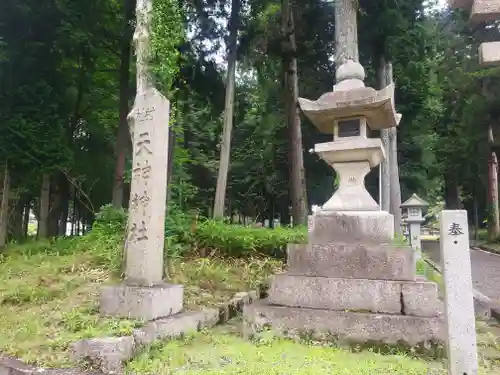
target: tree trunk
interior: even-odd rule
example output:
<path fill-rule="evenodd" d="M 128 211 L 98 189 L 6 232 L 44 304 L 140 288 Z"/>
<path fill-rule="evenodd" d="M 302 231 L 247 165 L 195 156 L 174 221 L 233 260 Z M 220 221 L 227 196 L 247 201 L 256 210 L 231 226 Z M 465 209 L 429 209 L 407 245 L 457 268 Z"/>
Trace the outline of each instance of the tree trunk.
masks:
<path fill-rule="evenodd" d="M 77 219 L 76 224 L 76 232 L 79 236 L 83 234 L 81 228 L 81 219 L 82 217 L 80 207 L 81 206 L 77 205 L 76 218 Z"/>
<path fill-rule="evenodd" d="M 497 239 L 500 234 L 499 202 L 498 189 L 498 162 L 496 154 L 493 148 L 494 142 L 492 125 L 490 124 L 488 128 L 488 141 L 490 148 L 490 155 L 488 163 L 488 186 L 489 192 L 488 192 L 490 212 L 488 223 L 488 240 L 493 241 Z"/>
<path fill-rule="evenodd" d="M 70 197 L 69 192 L 69 182 L 66 175 L 62 174 L 60 181 L 60 208 L 58 218 L 58 225 L 57 236 L 65 236 L 67 229 L 67 224 L 69 212 L 69 201 Z"/>
<path fill-rule="evenodd" d="M 451 210 L 456 210 L 460 209 L 461 204 L 459 190 L 458 178 L 455 172 L 450 172 L 444 177 L 445 184 L 444 188 L 445 192 L 445 205 L 446 209 Z"/>
<path fill-rule="evenodd" d="M 26 204 L 24 208 L 23 221 L 23 236 L 26 240 L 28 237 L 29 227 L 30 213 L 31 207 L 30 203 L 31 199 L 29 199 Z"/>
<path fill-rule="evenodd" d="M 297 61 L 296 57 L 297 51 L 295 36 L 295 28 L 293 16 L 293 8 L 289 0 L 283 0 L 282 5 L 282 34 L 284 85 L 284 95 L 286 124 L 288 130 L 290 146 L 289 151 L 289 165 L 291 189 L 290 188 L 291 197 L 293 225 L 306 225 L 308 213 L 302 141 L 301 123 L 299 115 L 298 98 L 298 84 Z"/>
<path fill-rule="evenodd" d="M 5 160 L 3 174 L 2 193 L 1 197 L 0 218 L 0 249 L 4 249 L 7 244 L 8 221 L 9 207 L 10 182 L 10 178 L 8 164 Z"/>
<path fill-rule="evenodd" d="M 130 73 L 130 61 L 133 30 L 131 23 L 134 17 L 135 4 L 135 0 L 124 0 L 125 21 L 124 30 L 121 43 L 120 63 L 119 94 L 119 122 L 118 131 L 116 139 L 115 152 L 116 157 L 112 195 L 112 204 L 114 208 L 122 208 L 124 199 L 124 178 L 126 157 L 130 142 L 131 142 L 127 116 L 129 109 Z"/>
<path fill-rule="evenodd" d="M 38 238 L 48 238 L 48 230 L 49 222 L 48 224 L 49 217 L 50 195 L 50 174 L 44 173 L 42 177 L 42 182 L 40 198 L 40 210 L 37 234 Z"/>
<path fill-rule="evenodd" d="M 478 203 L 476 194 L 474 193 L 473 207 L 474 213 L 474 237 L 475 245 L 477 245 L 478 240 L 479 222 Z"/>
<path fill-rule="evenodd" d="M 71 236 L 75 236 L 76 222 L 77 217 L 76 210 L 76 209 L 77 189 L 74 185 L 71 189 L 72 204 L 71 207 Z"/>
<path fill-rule="evenodd" d="M 389 150 L 390 158 L 389 156 L 390 166 L 390 212 L 394 217 L 394 222 L 395 234 L 402 235 L 402 211 L 401 206 L 402 202 L 398 160 L 397 141 L 397 127 L 389 128 L 389 143 L 390 147 Z"/>
<path fill-rule="evenodd" d="M 394 226 L 395 234 L 401 236 L 403 235 L 402 230 L 402 211 L 401 206 L 402 202 L 401 197 L 401 190 L 399 174 L 398 156 L 397 147 L 397 127 L 388 128 L 388 150 L 386 148 L 389 165 L 390 182 L 389 183 L 390 187 L 389 192 L 390 198 L 389 211 L 394 217 Z M 386 62 L 385 74 L 387 78 L 385 87 L 393 83 L 393 71 L 391 62 Z"/>
<path fill-rule="evenodd" d="M 220 152 L 220 160 L 216 190 L 213 217 L 220 220 L 224 217 L 225 199 L 229 166 L 230 158 L 231 134 L 232 133 L 235 89 L 235 77 L 237 53 L 237 47 L 240 5 L 240 0 L 232 0 L 231 20 L 229 26 L 230 33 L 229 38 L 228 69 L 226 82 L 225 105 L 223 131 Z"/>
<path fill-rule="evenodd" d="M 358 42 L 357 23 L 357 0 L 335 0 L 335 43 L 336 49 L 335 62 L 337 68 L 348 60 L 359 62 Z"/>
<path fill-rule="evenodd" d="M 382 129 L 380 133 L 382 144 L 386 155 L 385 159 L 381 161 L 380 167 L 381 171 L 380 176 L 380 200 L 379 204 L 382 210 L 389 212 L 391 204 L 390 199 L 391 182 L 390 179 L 390 152 L 389 129 Z M 387 64 L 384 56 L 381 56 L 380 60 L 380 64 L 378 72 L 379 88 L 381 89 L 385 88 L 392 79 L 388 74 Z"/>
<path fill-rule="evenodd" d="M 23 222 L 24 204 L 25 200 L 21 197 L 17 197 L 14 204 L 12 204 L 12 213 L 9 222 L 10 229 L 9 230 L 10 234 L 15 240 L 19 242 L 23 239 Z"/>
<path fill-rule="evenodd" d="M 52 176 L 50 194 L 48 222 L 48 237 L 53 237 L 58 236 L 59 232 L 59 223 L 61 216 L 62 210 L 63 192 L 63 188 L 60 175 L 58 173 Z"/>

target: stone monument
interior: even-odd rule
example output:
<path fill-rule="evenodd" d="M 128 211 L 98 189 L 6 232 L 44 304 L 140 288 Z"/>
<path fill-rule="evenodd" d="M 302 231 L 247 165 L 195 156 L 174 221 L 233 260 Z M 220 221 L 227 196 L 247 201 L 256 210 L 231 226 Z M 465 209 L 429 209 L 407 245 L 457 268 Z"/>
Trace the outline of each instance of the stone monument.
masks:
<path fill-rule="evenodd" d="M 125 281 L 119 286 L 104 286 L 101 291 L 100 310 L 102 314 L 147 320 L 152 320 L 180 312 L 183 307 L 183 286 L 164 283 L 164 231 L 167 178 L 169 102 L 152 84 L 148 72 L 149 50 L 149 33 L 151 22 L 152 0 L 138 0 L 136 8 L 137 24 L 134 39 L 136 43 L 137 65 L 137 94 L 133 110 L 129 115 L 133 145 L 133 163 L 127 234 L 125 242 Z"/>
<path fill-rule="evenodd" d="M 333 133 L 334 141 L 315 145 L 314 152 L 335 169 L 340 176 L 339 188 L 325 204 L 309 218 L 309 244 L 292 244 L 288 246 L 288 272 L 273 276 L 267 299 L 245 307 L 244 314 L 246 334 L 258 333 L 264 326 L 292 337 L 305 331 L 317 338 L 334 337 L 353 342 L 375 341 L 388 344 L 404 341 L 411 345 L 443 341 L 443 328 L 436 284 L 425 281 L 416 281 L 415 256 L 412 247 L 398 247 L 393 244 L 394 224 L 392 215 L 381 210 L 364 186 L 364 178 L 370 169 L 378 165 L 385 156 L 381 141 L 377 138 L 368 138 L 368 127 L 378 130 L 397 126 L 401 117 L 394 110 L 394 84 L 378 91 L 364 86 L 365 71 L 358 61 L 355 0 L 341 0 L 342 11 L 336 10 L 336 26 L 348 24 L 349 32 L 336 30 L 337 45 L 352 47 L 337 54 L 336 84 L 332 92 L 324 94 L 316 101 L 298 99 L 302 111 L 321 132 Z"/>

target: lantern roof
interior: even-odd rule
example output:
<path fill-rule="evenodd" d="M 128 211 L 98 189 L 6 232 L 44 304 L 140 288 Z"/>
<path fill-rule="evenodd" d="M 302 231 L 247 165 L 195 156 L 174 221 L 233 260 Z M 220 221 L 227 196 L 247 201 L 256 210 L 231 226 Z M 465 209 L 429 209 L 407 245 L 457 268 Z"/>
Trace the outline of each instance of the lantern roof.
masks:
<path fill-rule="evenodd" d="M 429 203 L 419 197 L 414 193 L 414 194 L 399 207 L 403 208 L 420 207 L 424 208 L 429 206 Z"/>

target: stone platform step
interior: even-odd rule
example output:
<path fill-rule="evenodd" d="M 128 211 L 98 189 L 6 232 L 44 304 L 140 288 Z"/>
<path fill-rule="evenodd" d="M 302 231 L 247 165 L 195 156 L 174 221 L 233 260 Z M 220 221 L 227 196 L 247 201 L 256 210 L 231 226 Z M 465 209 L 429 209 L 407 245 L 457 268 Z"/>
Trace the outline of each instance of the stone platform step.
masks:
<path fill-rule="evenodd" d="M 275 331 L 288 337 L 297 337 L 305 334 L 312 338 L 321 339 L 335 338 L 344 341 L 358 343 L 375 342 L 383 344 L 394 345 L 403 342 L 411 346 L 434 344 L 443 344 L 445 340 L 445 328 L 443 319 L 439 317 L 419 317 L 399 315 L 346 312 L 320 309 L 298 308 L 275 306 L 268 304 L 267 300 L 260 300 L 253 304 L 244 307 L 244 331 L 245 335 L 257 334 L 267 328 L 271 328 Z"/>
<path fill-rule="evenodd" d="M 437 317 L 443 310 L 442 302 L 439 301 L 437 284 L 425 281 L 411 282 L 403 281 L 331 278 L 296 275 L 288 273 L 273 276 L 268 295 L 268 303 L 274 305 L 320 309 L 339 310 L 343 311 L 347 310 L 362 311 L 376 313 L 385 313 L 427 317 Z"/>
<path fill-rule="evenodd" d="M 287 256 L 288 268 L 292 274 L 341 278 L 391 280 L 408 281 L 415 281 L 416 277 L 415 258 L 415 251 L 410 247 L 397 247 L 391 244 L 376 244 L 338 243 L 330 243 L 326 245 L 316 244 L 289 244 L 287 248 Z"/>

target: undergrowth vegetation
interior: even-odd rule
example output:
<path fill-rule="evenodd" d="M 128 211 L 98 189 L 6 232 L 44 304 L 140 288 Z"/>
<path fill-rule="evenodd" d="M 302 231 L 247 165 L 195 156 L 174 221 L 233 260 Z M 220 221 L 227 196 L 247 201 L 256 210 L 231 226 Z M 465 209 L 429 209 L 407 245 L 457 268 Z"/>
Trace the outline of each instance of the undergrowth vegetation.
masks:
<path fill-rule="evenodd" d="M 165 223 L 165 258 L 172 259 L 195 255 L 240 258 L 268 256 L 283 260 L 285 256 L 287 243 L 307 243 L 307 227 L 294 228 L 286 227 L 280 227 L 273 229 L 233 224 L 199 217 L 194 214 L 186 214 L 173 206 L 170 210 Z M 97 216 L 92 230 L 87 236 L 87 241 L 75 240 L 80 247 L 86 242 L 93 244 L 98 240 L 103 242 L 104 248 L 95 249 L 89 247 L 89 250 L 97 251 L 96 255 L 101 257 L 103 261 L 113 265 L 113 269 L 118 270 L 121 265 L 121 242 L 126 228 L 127 214 L 125 210 L 117 210 L 109 206 L 104 206 Z M 116 242 L 120 242 L 120 246 L 115 247 Z"/>
<path fill-rule="evenodd" d="M 44 366 L 70 366 L 66 352 L 70 343 L 82 338 L 127 335 L 141 322 L 123 319 L 106 318 L 99 316 L 98 305 L 99 286 L 104 283 L 117 283 L 122 275 L 123 238 L 127 220 L 126 212 L 105 207 L 98 215 L 91 231 L 86 236 L 62 238 L 10 245 L 0 257 L 0 352 L 16 356 L 26 361 Z M 279 256 L 290 239 L 300 240 L 303 231 L 292 229 L 279 229 L 276 234 L 263 235 L 257 232 L 273 232 L 267 229 L 249 228 L 199 220 L 192 216 L 179 214 L 170 216 L 166 224 L 167 273 L 170 282 L 183 284 L 185 289 L 184 297 L 186 310 L 206 306 L 214 306 L 227 301 L 237 292 L 249 290 L 266 281 L 269 276 L 281 270 L 283 265 L 282 261 L 266 254 Z"/>

